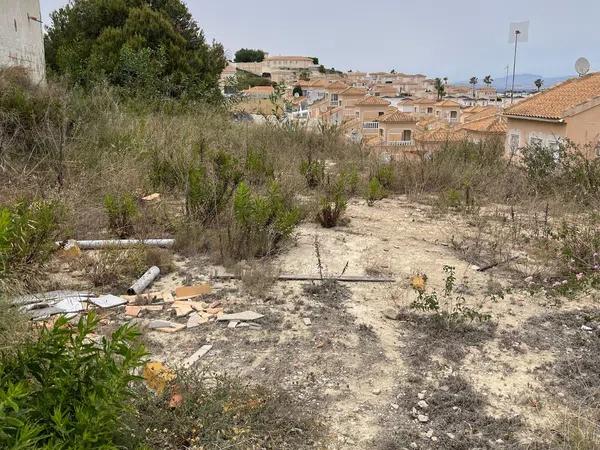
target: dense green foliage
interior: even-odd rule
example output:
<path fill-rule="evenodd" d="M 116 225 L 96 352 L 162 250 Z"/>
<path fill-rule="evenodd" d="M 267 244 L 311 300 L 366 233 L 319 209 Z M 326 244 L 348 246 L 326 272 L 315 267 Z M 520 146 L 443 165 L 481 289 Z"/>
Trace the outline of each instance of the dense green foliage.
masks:
<path fill-rule="evenodd" d="M 130 92 L 158 96 L 215 99 L 219 98 L 218 79 L 226 63 L 223 47 L 219 44 L 208 45 L 202 32 L 194 21 L 186 6 L 179 0 L 76 0 L 52 13 L 52 23 L 48 29 L 45 45 L 49 72 L 65 76 L 74 84 L 90 86 L 99 81 L 105 80 Z"/>
<path fill-rule="evenodd" d="M 104 205 L 108 220 L 108 224 L 109 228 L 114 234 L 120 238 L 130 237 L 134 232 L 133 219 L 138 214 L 138 209 L 134 197 L 130 194 L 117 195 L 107 194 L 104 199 Z"/>
<path fill-rule="evenodd" d="M 258 49 L 252 49 L 242 48 L 235 53 L 235 57 L 234 62 L 238 63 L 253 62 L 262 62 L 265 57 L 265 51 Z"/>
<path fill-rule="evenodd" d="M 130 383 L 137 378 L 131 373 L 141 365 L 145 354 L 144 347 L 134 344 L 139 332 L 126 325 L 115 331 L 109 339 L 104 338 L 97 344 L 92 335 L 100 320 L 93 314 L 82 317 L 76 327 L 70 327 L 66 318 L 60 318 L 52 328 L 43 330 L 39 340 L 25 344 L 15 355 L 5 355 L 0 358 L 0 447 L 11 449 L 90 449 L 95 448 L 116 449 L 119 435 L 124 432 L 123 418 L 127 415 L 131 397 Z"/>

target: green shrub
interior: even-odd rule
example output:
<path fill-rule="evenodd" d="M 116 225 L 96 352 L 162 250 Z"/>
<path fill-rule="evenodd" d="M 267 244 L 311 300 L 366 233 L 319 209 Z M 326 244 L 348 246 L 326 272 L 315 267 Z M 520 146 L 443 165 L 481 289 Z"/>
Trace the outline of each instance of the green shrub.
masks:
<path fill-rule="evenodd" d="M 382 186 L 386 189 L 391 189 L 394 183 L 395 177 L 394 169 L 392 165 L 388 164 L 382 164 L 377 167 L 372 176 L 372 178 L 376 178 Z"/>
<path fill-rule="evenodd" d="M 264 195 L 254 193 L 245 182 L 241 182 L 236 189 L 233 205 L 235 223 L 239 228 L 236 245 L 238 254 L 252 256 L 263 256 L 271 253 L 280 241 L 290 236 L 294 228 L 300 220 L 300 211 L 294 204 L 291 195 L 284 195 L 280 187 L 276 182 L 272 182 L 267 191 Z"/>
<path fill-rule="evenodd" d="M 332 228 L 336 226 L 342 217 L 346 209 L 347 204 L 346 186 L 343 177 L 338 177 L 333 183 L 328 179 L 325 185 L 323 194 L 319 200 L 319 209 L 317 215 L 318 222 L 325 228 Z"/>
<path fill-rule="evenodd" d="M 454 293 L 455 281 L 455 268 L 450 266 L 444 266 L 443 270 L 446 275 L 444 290 L 441 295 L 434 290 L 430 293 L 425 292 L 424 286 L 413 287 L 417 295 L 417 299 L 412 302 L 411 308 L 427 312 L 433 312 L 436 319 L 437 319 L 448 328 L 453 326 L 475 321 L 482 322 L 491 320 L 491 315 L 487 313 L 482 313 L 483 304 L 480 304 L 475 307 L 471 307 L 467 305 L 464 297 Z M 495 301 L 495 297 L 491 296 L 490 300 Z"/>
<path fill-rule="evenodd" d="M 320 185 L 323 181 L 325 177 L 325 162 L 320 160 L 313 160 L 310 152 L 308 158 L 302 161 L 300 167 L 300 172 L 305 179 L 306 183 L 309 188 L 313 189 Z"/>
<path fill-rule="evenodd" d="M 577 274 L 596 273 L 600 272 L 600 231 L 598 227 L 600 219 L 595 213 L 588 216 L 583 225 L 572 225 L 564 222 L 556 234 L 555 238 L 558 243 L 563 267 L 567 273 Z"/>
<path fill-rule="evenodd" d="M 359 192 L 359 187 L 361 179 L 360 174 L 358 170 L 354 165 L 348 169 L 343 170 L 340 175 L 343 179 L 346 187 L 346 191 L 348 195 L 354 195 Z"/>
<path fill-rule="evenodd" d="M 221 151 L 209 156 L 209 163 L 202 163 L 189 171 L 186 199 L 186 208 L 189 216 L 204 223 L 208 223 L 215 219 L 229 203 L 243 174 L 239 168 L 237 159 L 226 153 Z"/>
<path fill-rule="evenodd" d="M 245 170 L 245 178 L 250 182 L 254 184 L 264 184 L 269 180 L 273 179 L 275 172 L 273 162 L 269 160 L 267 153 L 265 151 L 253 150 L 249 149 L 246 155 Z"/>
<path fill-rule="evenodd" d="M 15 355 L 1 355 L 0 363 L 0 447 L 14 449 L 89 449 L 94 448 L 117 449 L 118 435 L 125 432 L 124 420 L 127 416 L 132 395 L 131 384 L 138 378 L 131 373 L 141 366 L 145 353 L 144 348 L 134 343 L 139 334 L 132 328 L 126 325 L 115 331 L 110 338 L 97 342 L 92 338 L 99 321 L 95 314 L 91 313 L 80 319 L 76 327 L 70 327 L 66 318 L 59 318 L 52 328 L 43 330 L 38 340 L 24 345 Z"/>
<path fill-rule="evenodd" d="M 56 202 L 40 201 L 29 202 L 22 201 L 11 207 L 5 206 L 0 208 L 0 284 L 2 279 L 15 275 L 22 275 L 48 260 L 55 248 L 55 241 L 58 236 L 58 226 L 61 215 L 61 208 Z M 5 286 L 0 285 L 0 289 Z"/>
<path fill-rule="evenodd" d="M 373 206 L 376 200 L 380 200 L 386 197 L 386 193 L 385 189 L 377 177 L 372 177 L 369 182 L 367 190 L 367 202 L 368 206 Z"/>
<path fill-rule="evenodd" d="M 104 205 L 108 220 L 108 227 L 114 234 L 120 238 L 125 238 L 131 236 L 134 231 L 133 219 L 138 215 L 138 209 L 135 198 L 130 194 L 115 195 L 107 194 L 104 198 Z"/>

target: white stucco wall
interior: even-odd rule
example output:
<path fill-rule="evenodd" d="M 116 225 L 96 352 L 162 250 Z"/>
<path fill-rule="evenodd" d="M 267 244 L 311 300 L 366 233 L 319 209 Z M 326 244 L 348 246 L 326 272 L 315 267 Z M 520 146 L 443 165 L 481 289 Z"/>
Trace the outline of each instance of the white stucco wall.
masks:
<path fill-rule="evenodd" d="M 45 64 L 43 40 L 43 25 L 29 17 L 41 18 L 39 0 L 0 0 L 0 67 L 23 66 L 29 70 L 32 81 L 36 83 L 45 83 Z"/>

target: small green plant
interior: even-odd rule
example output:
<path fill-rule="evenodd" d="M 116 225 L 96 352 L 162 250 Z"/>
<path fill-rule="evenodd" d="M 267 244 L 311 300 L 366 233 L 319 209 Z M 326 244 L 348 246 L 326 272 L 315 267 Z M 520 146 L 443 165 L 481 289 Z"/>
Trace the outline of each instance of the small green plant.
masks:
<path fill-rule="evenodd" d="M 104 338 L 99 342 L 93 339 L 93 334 L 99 323 L 95 314 L 91 313 L 80 319 L 76 327 L 70 327 L 66 318 L 59 318 L 52 328 L 42 330 L 39 340 L 25 344 L 15 355 L 1 355 L 0 363 L 0 447 L 10 449 L 65 449 L 118 448 L 118 435 L 125 431 L 124 420 L 128 415 L 132 397 L 131 384 L 138 379 L 132 372 L 142 365 L 145 354 L 144 347 L 135 343 L 139 333 L 133 328 L 126 325 L 116 330 L 109 339 Z"/>
<path fill-rule="evenodd" d="M 311 153 L 309 153 L 308 158 L 302 161 L 300 167 L 300 172 L 304 177 L 309 188 L 313 189 L 319 186 L 324 181 L 325 177 L 325 162 L 317 159 L 313 159 Z"/>
<path fill-rule="evenodd" d="M 430 293 L 426 293 L 424 287 L 413 287 L 417 295 L 417 299 L 412 302 L 411 308 L 426 312 L 433 312 L 436 318 L 442 323 L 449 328 L 453 326 L 475 321 L 482 322 L 490 320 L 492 315 L 481 312 L 483 304 L 472 307 L 468 306 L 464 297 L 454 293 L 455 281 L 455 268 L 447 265 L 442 268 L 446 276 L 444 291 L 440 294 L 434 290 Z M 495 301 L 495 297 L 491 296 L 490 299 Z"/>
<path fill-rule="evenodd" d="M 209 161 L 193 168 L 189 171 L 186 195 L 186 209 L 189 216 L 204 223 L 209 223 L 219 215 L 229 203 L 243 175 L 239 168 L 237 159 L 225 152 L 220 151 L 209 156 Z"/>
<path fill-rule="evenodd" d="M 130 194 L 115 195 L 107 194 L 104 198 L 104 205 L 108 220 L 108 227 L 114 234 L 120 238 L 130 237 L 134 231 L 133 219 L 138 215 L 138 209 L 135 198 Z"/>
<path fill-rule="evenodd" d="M 249 149 L 247 153 L 245 165 L 245 178 L 250 182 L 254 184 L 264 184 L 269 180 L 273 179 L 275 171 L 274 170 L 273 162 L 269 160 L 267 153 L 265 151 L 253 150 Z"/>
<path fill-rule="evenodd" d="M 31 202 L 22 201 L 12 206 L 0 207 L 0 288 L 3 288 L 2 280 L 11 276 L 22 275 L 48 260 L 55 249 L 55 241 L 57 237 L 59 220 L 61 215 L 61 208 L 56 202 L 38 201 Z"/>
<path fill-rule="evenodd" d="M 234 216 L 236 224 L 241 230 L 237 244 L 238 252 L 252 256 L 263 256 L 271 253 L 280 241 L 290 236 L 294 228 L 300 220 L 300 212 L 293 202 L 291 196 L 285 195 L 280 187 L 276 182 L 272 182 L 267 192 L 263 195 L 252 192 L 251 188 L 244 182 L 241 182 L 237 188 L 235 193 L 233 205 Z"/>
<path fill-rule="evenodd" d="M 373 206 L 376 200 L 380 200 L 386 197 L 386 193 L 385 189 L 377 177 L 372 177 L 369 182 L 368 186 L 367 195 L 367 202 L 368 206 Z"/>
<path fill-rule="evenodd" d="M 359 192 L 359 187 L 361 179 L 358 169 L 354 165 L 348 169 L 343 170 L 340 175 L 344 180 L 345 185 L 347 194 L 351 196 Z"/>
<path fill-rule="evenodd" d="M 395 180 L 395 176 L 393 166 L 390 164 L 382 164 L 377 166 L 373 174 L 372 173 L 372 178 L 377 178 L 380 184 L 386 189 L 391 189 Z"/>
<path fill-rule="evenodd" d="M 325 228 L 332 228 L 336 226 L 342 217 L 347 207 L 347 198 L 344 177 L 338 177 L 335 182 L 331 182 L 328 177 L 324 187 L 324 192 L 319 201 L 319 209 L 317 215 L 318 222 Z"/>

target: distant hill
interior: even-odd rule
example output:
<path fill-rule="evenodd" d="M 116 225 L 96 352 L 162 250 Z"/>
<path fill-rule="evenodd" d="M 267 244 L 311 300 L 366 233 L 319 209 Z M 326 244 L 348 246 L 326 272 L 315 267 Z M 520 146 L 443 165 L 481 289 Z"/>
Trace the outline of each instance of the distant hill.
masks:
<path fill-rule="evenodd" d="M 516 74 L 515 79 L 515 90 L 523 91 L 521 90 L 533 91 L 537 89 L 534 84 L 535 80 L 541 78 L 544 82 L 543 88 L 548 88 L 567 79 L 572 78 L 572 76 L 549 77 L 545 77 L 541 75 L 533 74 Z M 512 74 L 508 78 L 508 83 L 506 83 L 506 76 L 498 77 L 494 77 L 494 81 L 492 85 L 494 87 L 500 92 L 504 92 L 506 85 L 510 91 L 512 83 Z M 468 81 L 462 81 L 455 84 L 460 85 L 470 86 Z M 480 78 L 479 86 L 483 86 L 482 79 Z"/>

